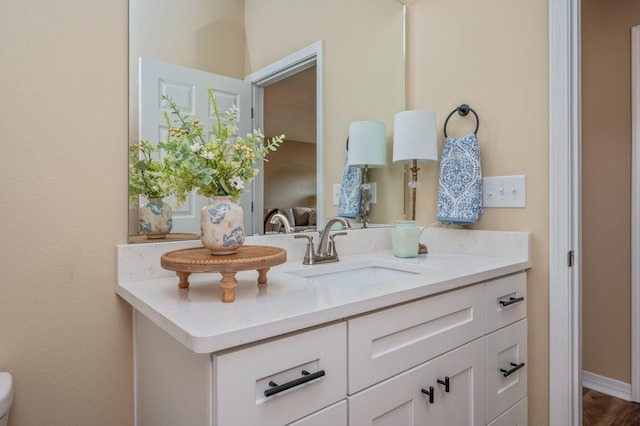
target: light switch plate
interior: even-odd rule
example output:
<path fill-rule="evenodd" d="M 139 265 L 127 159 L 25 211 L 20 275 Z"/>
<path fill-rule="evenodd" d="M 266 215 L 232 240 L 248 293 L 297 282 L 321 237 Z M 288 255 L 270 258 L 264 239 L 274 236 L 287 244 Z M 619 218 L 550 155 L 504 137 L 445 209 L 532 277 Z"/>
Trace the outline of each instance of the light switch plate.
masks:
<path fill-rule="evenodd" d="M 341 184 L 333 184 L 332 192 L 332 196 L 333 202 L 332 204 L 337 206 L 339 203 L 339 199 Z M 377 187 L 376 182 L 369 182 L 371 190 L 370 195 L 370 204 L 376 204 Z"/>
<path fill-rule="evenodd" d="M 370 203 L 372 204 L 376 204 L 377 198 L 377 187 L 376 182 L 370 182 Z"/>
<path fill-rule="evenodd" d="M 336 205 L 336 207 L 339 203 L 339 197 L 341 185 L 339 184 L 333 184 L 333 205 Z"/>
<path fill-rule="evenodd" d="M 513 176 L 505 176 L 487 177 L 483 178 L 483 207 L 523 208 L 526 207 L 526 180 L 525 175 L 515 175 Z"/>

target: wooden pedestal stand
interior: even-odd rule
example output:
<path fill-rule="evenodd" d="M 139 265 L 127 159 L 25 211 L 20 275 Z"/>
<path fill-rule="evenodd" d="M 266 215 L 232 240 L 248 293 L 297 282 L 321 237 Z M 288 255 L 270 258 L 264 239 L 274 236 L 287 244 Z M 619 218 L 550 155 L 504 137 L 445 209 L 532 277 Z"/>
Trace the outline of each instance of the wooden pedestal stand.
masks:
<path fill-rule="evenodd" d="M 230 255 L 212 255 L 209 250 L 203 247 L 177 250 L 164 253 L 161 257 L 161 266 L 165 269 L 175 271 L 179 279 L 178 288 L 189 288 L 188 278 L 192 272 L 219 272 L 222 276 L 220 283 L 223 290 L 222 302 L 231 302 L 235 300 L 234 290 L 237 285 L 236 272 L 250 270 L 258 270 L 258 285 L 267 285 L 267 273 L 270 267 L 284 263 L 286 259 L 286 250 L 277 247 L 265 246 L 241 246 L 237 253 Z"/>
<path fill-rule="evenodd" d="M 200 234 L 184 233 L 168 233 L 165 237 L 161 238 L 149 238 L 145 235 L 142 234 L 132 235 L 129 236 L 129 243 L 149 243 L 171 241 L 192 240 L 196 239 L 200 239 Z"/>

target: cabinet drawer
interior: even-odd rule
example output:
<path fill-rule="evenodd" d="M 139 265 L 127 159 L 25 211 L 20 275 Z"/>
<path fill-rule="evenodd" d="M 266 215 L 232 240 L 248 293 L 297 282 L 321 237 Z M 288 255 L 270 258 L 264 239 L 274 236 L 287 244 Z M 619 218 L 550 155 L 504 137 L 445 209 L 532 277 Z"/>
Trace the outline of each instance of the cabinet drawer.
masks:
<path fill-rule="evenodd" d="M 472 340 L 484 334 L 485 318 L 484 285 L 477 285 L 431 297 L 349 320 L 348 324 L 349 340 L 349 355 L 348 368 L 349 376 L 348 389 L 350 394 L 411 368 L 438 355 Z"/>
<path fill-rule="evenodd" d="M 502 278 L 486 283 L 486 332 L 489 333 L 526 317 L 527 312 L 526 287 L 526 273 L 523 272 L 518 274 Z"/>
<path fill-rule="evenodd" d="M 488 426 L 528 426 L 528 403 L 527 398 L 525 398 L 519 402 L 497 418 Z"/>
<path fill-rule="evenodd" d="M 478 339 L 463 346 L 349 397 L 349 426 L 456 425 L 479 426 L 485 424 L 484 405 L 484 339 Z"/>
<path fill-rule="evenodd" d="M 527 390 L 527 320 L 525 319 L 486 336 L 486 349 L 487 371 L 486 375 L 487 396 L 486 407 L 487 423 L 489 423 L 502 413 L 526 396 Z"/>
<path fill-rule="evenodd" d="M 300 420 L 290 424 L 289 426 L 347 426 L 347 401 L 343 399 L 343 401 L 308 416 Z"/>
<path fill-rule="evenodd" d="M 339 323 L 214 356 L 214 412 L 217 426 L 254 425 L 269 425 L 278 426 L 292 422 L 343 399 L 346 393 L 346 323 Z M 267 397 L 264 391 L 277 392 Z M 318 376 L 308 382 L 307 378 Z"/>

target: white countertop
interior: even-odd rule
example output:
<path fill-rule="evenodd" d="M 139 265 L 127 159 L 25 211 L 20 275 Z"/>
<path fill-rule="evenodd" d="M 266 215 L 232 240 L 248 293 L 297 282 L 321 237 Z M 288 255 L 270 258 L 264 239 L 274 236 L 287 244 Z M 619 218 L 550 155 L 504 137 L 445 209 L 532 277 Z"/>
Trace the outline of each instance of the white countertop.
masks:
<path fill-rule="evenodd" d="M 371 263 L 389 262 L 419 272 L 406 277 L 368 285 L 356 282 L 320 283 L 307 278 L 297 277 L 286 272 L 320 268 L 326 265 L 303 266 L 301 261 L 305 244 L 289 235 L 248 239 L 247 244 L 275 245 L 287 248 L 288 262 L 269 270 L 267 287 L 257 288 L 257 271 L 238 272 L 235 303 L 221 302 L 220 273 L 195 273 L 190 276 L 190 289 L 178 289 L 178 279 L 173 272 L 163 270 L 159 265 L 160 253 L 176 249 L 199 246 L 199 242 L 137 244 L 118 246 L 118 275 L 117 294 L 188 348 L 197 353 L 209 353 L 361 314 L 370 311 L 524 270 L 530 267 L 530 234 L 517 232 L 477 231 L 428 228 L 420 240 L 429 246 L 430 253 L 411 259 L 400 259 L 392 255 L 388 228 L 350 231 L 348 236 L 336 238 L 341 265 L 345 267 L 351 263 L 365 261 Z"/>

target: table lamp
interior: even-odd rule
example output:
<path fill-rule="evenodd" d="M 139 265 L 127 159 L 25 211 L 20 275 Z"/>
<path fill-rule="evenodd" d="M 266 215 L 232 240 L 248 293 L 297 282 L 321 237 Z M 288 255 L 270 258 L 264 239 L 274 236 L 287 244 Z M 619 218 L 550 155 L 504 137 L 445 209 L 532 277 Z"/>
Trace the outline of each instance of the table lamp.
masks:
<path fill-rule="evenodd" d="M 424 163 L 438 160 L 435 112 L 423 110 L 409 110 L 394 114 L 393 163 L 409 163 L 413 166 L 409 169 L 412 173 L 411 180 L 408 185 L 412 191 L 412 197 L 411 220 L 415 220 L 416 216 L 415 212 L 416 208 L 416 189 L 421 186 L 417 180 L 418 163 Z M 426 253 L 426 246 L 420 248 L 420 253 Z"/>
<path fill-rule="evenodd" d="M 368 169 L 384 167 L 386 164 L 386 128 L 384 123 L 375 121 L 360 121 L 350 123 L 349 127 L 348 156 L 347 162 L 350 167 L 355 167 L 364 168 L 363 175 L 363 181 L 361 186 L 363 201 L 363 211 L 362 216 L 363 228 L 367 228 L 368 218 L 368 214 L 370 209 L 369 192 L 370 186 L 368 182 Z"/>

